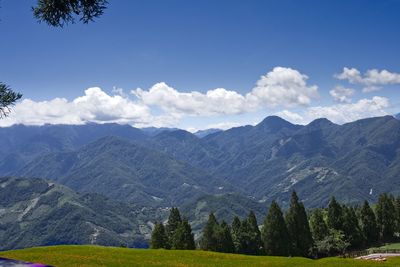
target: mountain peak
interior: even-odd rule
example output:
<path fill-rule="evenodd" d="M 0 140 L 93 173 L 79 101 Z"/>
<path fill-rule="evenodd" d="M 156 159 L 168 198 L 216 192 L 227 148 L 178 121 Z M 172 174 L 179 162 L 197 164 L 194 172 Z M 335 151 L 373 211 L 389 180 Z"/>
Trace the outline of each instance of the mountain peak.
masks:
<path fill-rule="evenodd" d="M 319 128 L 331 126 L 336 125 L 336 124 L 325 118 L 319 118 L 314 120 L 307 125 L 307 127 L 315 128 Z"/>
<path fill-rule="evenodd" d="M 274 116 L 269 116 L 267 117 L 262 121 L 258 124 L 257 123 L 256 128 L 260 129 L 267 130 L 274 132 L 281 130 L 283 128 L 291 128 L 295 126 L 295 125 L 285 120 L 278 116 Z"/>

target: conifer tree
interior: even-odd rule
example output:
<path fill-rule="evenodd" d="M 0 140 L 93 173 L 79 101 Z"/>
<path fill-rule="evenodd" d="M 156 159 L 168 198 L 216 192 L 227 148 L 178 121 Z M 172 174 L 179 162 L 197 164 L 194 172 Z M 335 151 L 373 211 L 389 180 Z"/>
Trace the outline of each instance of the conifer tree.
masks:
<path fill-rule="evenodd" d="M 216 251 L 220 252 L 229 253 L 233 253 L 235 252 L 235 248 L 233 242 L 229 225 L 224 221 L 222 221 L 216 231 L 217 241 L 218 246 Z"/>
<path fill-rule="evenodd" d="M 173 239 L 174 234 L 178 227 L 181 223 L 182 221 L 180 213 L 178 209 L 179 208 L 173 207 L 172 208 L 169 215 L 168 222 L 166 226 L 166 231 L 167 237 L 169 241 L 169 245 L 172 245 Z"/>
<path fill-rule="evenodd" d="M 380 235 L 380 239 L 385 242 L 390 241 L 393 239 L 395 227 L 395 209 L 393 201 L 393 197 L 389 196 L 388 194 L 384 193 L 379 196 L 378 202 L 376 208 L 377 225 Z"/>
<path fill-rule="evenodd" d="M 165 230 L 164 225 L 161 223 L 156 223 L 153 231 L 151 237 L 150 247 L 153 249 L 157 249 L 168 248 L 168 241 Z"/>
<path fill-rule="evenodd" d="M 249 235 L 249 242 L 247 250 L 249 252 L 246 254 L 257 255 L 262 254 L 263 250 L 263 244 L 261 238 L 261 233 L 259 229 L 256 217 L 253 211 L 250 211 L 249 215 L 247 219 Z"/>
<path fill-rule="evenodd" d="M 336 201 L 335 197 L 332 197 L 330 202 L 328 206 L 327 223 L 327 224 L 330 229 L 339 230 L 343 230 L 343 223 L 342 225 L 343 219 L 343 214 L 341 205 Z"/>
<path fill-rule="evenodd" d="M 267 216 L 264 222 L 262 230 L 262 239 L 264 244 L 264 248 L 267 255 L 282 256 L 288 256 L 290 251 L 290 241 L 289 236 L 283 215 L 281 210 L 277 203 L 274 200 L 271 205 Z"/>
<path fill-rule="evenodd" d="M 395 231 L 399 233 L 400 233 L 400 196 L 398 196 L 395 201 L 395 206 L 396 214 L 395 212 L 396 216 L 395 215 L 396 222 L 396 227 Z"/>
<path fill-rule="evenodd" d="M 354 208 L 345 206 L 342 207 L 343 215 L 342 217 L 343 221 L 342 223 L 343 227 L 343 232 L 347 241 L 349 242 L 351 250 L 360 247 L 362 244 L 363 239 L 362 238 L 361 231 L 356 213 L 355 212 Z"/>
<path fill-rule="evenodd" d="M 293 191 L 290 203 L 290 207 L 286 216 L 286 222 L 291 242 L 291 255 L 295 256 L 299 256 L 306 257 L 310 255 L 311 249 L 313 245 L 313 241 L 307 217 L 305 209 L 303 204 L 299 200 L 297 195 L 295 191 Z"/>
<path fill-rule="evenodd" d="M 232 223 L 231 232 L 233 243 L 235 248 L 235 252 L 240 253 L 241 247 L 241 223 L 240 219 L 236 216 L 235 216 Z"/>
<path fill-rule="evenodd" d="M 193 235 L 191 227 L 188 221 L 189 220 L 183 219 L 181 223 L 178 226 L 173 235 L 172 242 L 171 247 L 172 245 L 172 249 L 183 250 L 194 250 L 195 248 L 194 235 Z"/>
<path fill-rule="evenodd" d="M 202 250 L 211 251 L 217 251 L 218 245 L 216 236 L 216 232 L 218 229 L 219 225 L 213 213 L 210 213 L 208 220 L 203 230 L 202 237 L 200 242 L 200 246 Z"/>
<path fill-rule="evenodd" d="M 376 221 L 376 219 L 375 215 L 368 202 L 366 201 L 365 201 L 360 211 L 360 217 L 361 229 L 362 235 L 365 241 L 365 245 L 371 245 L 377 242 L 378 238 L 378 233 L 379 233 Z"/>
<path fill-rule="evenodd" d="M 313 238 L 316 241 L 320 241 L 324 239 L 329 233 L 327 225 L 324 219 L 322 210 L 321 209 L 317 209 L 315 210 L 314 210 L 310 217 L 310 226 Z"/>

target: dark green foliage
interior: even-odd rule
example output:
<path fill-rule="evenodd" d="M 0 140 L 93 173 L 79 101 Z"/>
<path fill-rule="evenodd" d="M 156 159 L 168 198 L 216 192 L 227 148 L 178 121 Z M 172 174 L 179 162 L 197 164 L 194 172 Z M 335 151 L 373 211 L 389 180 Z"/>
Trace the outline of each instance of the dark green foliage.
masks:
<path fill-rule="evenodd" d="M 396 232 L 400 233 L 400 196 L 398 196 L 395 201 L 396 219 Z"/>
<path fill-rule="evenodd" d="M 230 228 L 228 224 L 224 221 L 222 221 L 216 231 L 217 248 L 216 251 L 219 252 L 229 253 L 233 253 L 235 252 L 235 248 L 233 242 Z"/>
<path fill-rule="evenodd" d="M 281 210 L 277 203 L 274 200 L 271 205 L 267 216 L 264 222 L 262 230 L 262 239 L 264 244 L 264 248 L 267 255 L 282 256 L 288 256 L 290 252 L 290 246 L 291 242 L 289 236 L 284 218 Z"/>
<path fill-rule="evenodd" d="M 293 191 L 290 203 L 289 209 L 286 215 L 286 221 L 287 227 L 291 242 L 291 256 L 299 256 L 306 257 L 310 256 L 310 252 L 313 246 L 313 241 L 307 216 L 304 206 L 299 200 L 297 195 L 295 191 Z"/>
<path fill-rule="evenodd" d="M 365 243 L 365 245 L 369 246 L 374 244 L 378 241 L 379 233 L 379 232 L 376 221 L 376 217 L 368 202 L 369 201 L 365 201 L 360 211 L 360 218 L 361 230 Z"/>
<path fill-rule="evenodd" d="M 203 230 L 201 239 L 200 244 L 200 246 L 202 250 L 211 251 L 217 251 L 219 246 L 218 247 L 218 242 L 216 234 L 217 230 L 218 232 L 219 225 L 213 213 L 209 213 L 209 218 Z"/>
<path fill-rule="evenodd" d="M 343 221 L 342 226 L 343 224 L 343 232 L 345 236 L 346 239 L 350 245 L 349 246 L 350 249 L 354 249 L 359 248 L 361 245 L 362 247 L 363 239 L 357 216 L 354 209 L 355 208 L 344 206 L 342 208 L 343 214 L 343 218 L 342 216 Z"/>
<path fill-rule="evenodd" d="M 386 242 L 392 240 L 394 236 L 395 226 L 396 221 L 395 214 L 396 213 L 395 208 L 393 201 L 393 197 L 385 193 L 379 196 L 378 202 L 376 208 L 376 212 L 377 224 L 380 236 L 381 241 Z"/>
<path fill-rule="evenodd" d="M 252 211 L 251 210 L 247 219 L 248 235 L 248 246 L 247 244 L 246 254 L 257 255 L 263 254 L 263 245 L 261 237 L 261 233 L 258 226 L 257 219 L 254 212 Z"/>
<path fill-rule="evenodd" d="M 152 232 L 150 243 L 150 247 L 153 249 L 164 249 L 168 248 L 168 239 L 165 230 L 164 225 L 161 223 L 156 223 L 153 231 Z"/>
<path fill-rule="evenodd" d="M 85 23 L 92 21 L 103 14 L 107 4 L 107 0 L 38 0 L 37 6 L 32 8 L 34 15 L 38 20 L 40 22 L 46 22 L 48 25 L 56 27 L 62 27 L 67 24 L 75 22 L 74 15 L 79 16 L 79 20 Z"/>
<path fill-rule="evenodd" d="M 2 83 L 0 83 L 0 119 L 7 116 L 8 115 L 10 111 L 10 107 L 14 105 L 16 101 L 20 99 L 22 96 L 22 94 L 12 91 L 10 87 Z"/>
<path fill-rule="evenodd" d="M 236 216 L 235 216 L 232 223 L 231 232 L 233 242 L 235 249 L 235 250 L 237 253 L 241 253 L 241 223 L 240 219 Z"/>
<path fill-rule="evenodd" d="M 181 216 L 178 208 L 174 207 L 171 208 L 170 213 L 168 220 L 168 222 L 166 226 L 166 233 L 168 240 L 169 247 L 172 247 L 173 243 L 174 235 L 179 226 L 182 222 Z"/>
<path fill-rule="evenodd" d="M 341 205 L 336 201 L 335 197 L 332 197 L 330 203 L 329 201 L 328 209 L 327 220 L 327 224 L 330 229 L 341 230 L 343 229 L 343 213 Z"/>
<path fill-rule="evenodd" d="M 191 227 L 189 223 L 186 219 L 183 219 L 174 232 L 172 238 L 171 247 L 172 249 L 183 250 L 194 250 L 195 248 L 194 235 L 193 235 Z"/>
<path fill-rule="evenodd" d="M 324 219 L 323 213 L 321 209 L 315 209 L 312 213 L 310 217 L 310 226 L 312 234 L 314 241 L 320 241 L 324 239 L 329 234 L 328 227 Z"/>
<path fill-rule="evenodd" d="M 321 257 L 332 256 L 344 253 L 349 246 L 350 244 L 348 243 L 344 234 L 342 231 L 332 229 L 329 233 L 324 239 L 316 241 L 315 243 L 317 252 L 316 251 L 316 256 Z"/>

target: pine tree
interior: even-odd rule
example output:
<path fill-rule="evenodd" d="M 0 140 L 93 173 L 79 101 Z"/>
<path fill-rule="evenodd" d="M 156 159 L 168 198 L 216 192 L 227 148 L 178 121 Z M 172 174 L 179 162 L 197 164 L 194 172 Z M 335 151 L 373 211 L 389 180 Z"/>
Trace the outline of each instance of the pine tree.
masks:
<path fill-rule="evenodd" d="M 395 227 L 395 209 L 393 201 L 393 197 L 389 196 L 388 194 L 384 193 L 379 196 L 378 202 L 376 208 L 377 225 L 380 235 L 380 239 L 385 242 L 390 241 L 393 239 Z"/>
<path fill-rule="evenodd" d="M 263 248 L 263 244 L 261 238 L 261 233 L 259 229 L 256 217 L 253 211 L 251 211 L 247 219 L 248 227 L 249 244 L 247 249 L 248 253 L 246 254 L 257 255 L 262 254 Z"/>
<path fill-rule="evenodd" d="M 229 225 L 224 221 L 222 221 L 216 231 L 217 243 L 217 249 L 216 251 L 220 252 L 229 253 L 233 253 L 235 252 L 235 248 L 232 240 L 231 231 Z"/>
<path fill-rule="evenodd" d="M 153 231 L 151 237 L 151 242 L 150 247 L 153 249 L 159 249 L 164 248 L 164 249 L 168 247 L 167 242 L 168 244 L 168 241 L 165 230 L 164 225 L 161 223 L 156 223 Z"/>
<path fill-rule="evenodd" d="M 288 230 L 289 235 L 291 240 L 291 255 L 295 256 L 299 256 L 306 257 L 310 255 L 311 249 L 313 245 L 313 241 L 307 217 L 306 212 L 304 206 L 298 199 L 296 192 L 293 191 L 290 204 L 290 207 L 286 216 L 286 222 Z"/>
<path fill-rule="evenodd" d="M 395 206 L 396 214 L 395 212 L 396 216 L 395 216 L 396 218 L 396 227 L 395 231 L 399 233 L 400 233 L 400 196 L 398 196 L 395 201 Z"/>
<path fill-rule="evenodd" d="M 327 224 L 330 229 L 341 230 L 343 230 L 343 223 L 342 225 L 343 220 L 342 216 L 343 216 L 342 208 L 340 204 L 336 201 L 335 197 L 332 197 L 328 207 Z"/>
<path fill-rule="evenodd" d="M 361 231 L 356 213 L 355 212 L 354 208 L 345 206 L 342 207 L 343 214 L 342 219 L 343 217 L 343 223 L 342 221 L 343 228 L 343 232 L 347 241 L 348 241 L 350 245 L 350 249 L 354 249 L 360 247 L 362 244 L 363 239 L 362 238 Z"/>
<path fill-rule="evenodd" d="M 235 252 L 240 253 L 241 249 L 241 223 L 240 219 L 236 216 L 235 216 L 232 223 L 231 232 L 233 243 L 235 248 Z"/>
<path fill-rule="evenodd" d="M 216 232 L 218 229 L 219 225 L 213 213 L 210 213 L 209 218 L 203 230 L 202 239 L 201 237 L 200 245 L 201 249 L 208 251 L 217 251 L 218 245 L 216 236 Z"/>
<path fill-rule="evenodd" d="M 194 250 L 195 248 L 194 235 L 193 235 L 191 227 L 188 221 L 189 220 L 184 219 L 178 226 L 173 235 L 172 242 L 172 249 L 183 250 Z"/>
<path fill-rule="evenodd" d="M 313 238 L 316 241 L 320 241 L 324 239 L 329 234 L 328 227 L 324 219 L 322 210 L 321 209 L 317 209 L 315 210 L 314 210 L 310 217 L 310 226 Z"/>
<path fill-rule="evenodd" d="M 375 215 L 368 202 L 366 201 L 365 201 L 360 211 L 360 216 L 361 230 L 363 237 L 365 241 L 365 245 L 371 245 L 377 242 L 378 240 L 378 233 L 379 233 L 376 221 L 376 219 Z"/>
<path fill-rule="evenodd" d="M 168 222 L 166 226 L 166 231 L 167 237 L 169 241 L 168 243 L 171 247 L 172 246 L 173 238 L 175 232 L 182 221 L 180 213 L 177 207 L 172 207 L 168 220 Z"/>
<path fill-rule="evenodd" d="M 281 210 L 277 203 L 274 200 L 271 205 L 267 216 L 264 222 L 262 230 L 262 239 L 264 244 L 264 248 L 267 255 L 282 256 L 288 256 L 290 251 L 290 241 L 289 236 L 283 215 Z"/>

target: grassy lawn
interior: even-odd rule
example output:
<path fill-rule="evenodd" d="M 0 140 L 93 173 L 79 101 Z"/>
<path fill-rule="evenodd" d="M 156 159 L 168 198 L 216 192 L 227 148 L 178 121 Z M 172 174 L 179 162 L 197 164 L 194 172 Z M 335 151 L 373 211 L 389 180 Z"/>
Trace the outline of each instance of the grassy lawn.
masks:
<path fill-rule="evenodd" d="M 374 262 L 336 258 L 327 258 L 319 260 L 313 260 L 302 258 L 268 257 L 266 256 L 250 256 L 216 253 L 200 251 L 175 251 L 155 250 L 133 249 L 95 246 L 56 246 L 52 247 L 42 247 L 19 250 L 0 252 L 0 257 L 10 258 L 34 262 L 43 263 L 60 267 L 65 266 L 71 267 L 76 266 L 84 267 L 115 266 L 125 267 L 130 266 L 177 266 L 181 267 L 188 266 L 241 266 L 275 266 L 279 267 L 283 266 L 328 267 L 332 266 L 336 267 L 355 266 L 400 266 L 400 258 L 392 258 L 385 262 Z"/>

